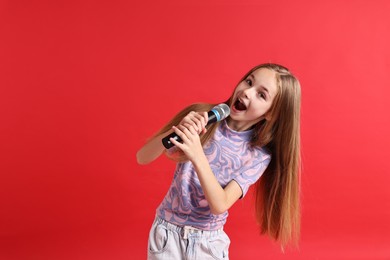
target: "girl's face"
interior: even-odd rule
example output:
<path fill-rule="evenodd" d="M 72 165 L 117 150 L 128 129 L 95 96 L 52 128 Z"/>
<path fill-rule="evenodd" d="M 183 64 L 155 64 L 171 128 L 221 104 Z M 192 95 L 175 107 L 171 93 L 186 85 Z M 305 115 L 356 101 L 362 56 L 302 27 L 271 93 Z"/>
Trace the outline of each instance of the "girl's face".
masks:
<path fill-rule="evenodd" d="M 276 79 L 276 73 L 272 70 L 265 68 L 261 68 L 254 71 L 236 87 L 233 96 L 233 101 L 230 108 L 231 110 L 230 116 L 228 119 L 228 124 L 231 129 L 238 131 L 243 131 L 247 130 L 266 117 L 266 113 L 270 108 L 278 90 Z"/>

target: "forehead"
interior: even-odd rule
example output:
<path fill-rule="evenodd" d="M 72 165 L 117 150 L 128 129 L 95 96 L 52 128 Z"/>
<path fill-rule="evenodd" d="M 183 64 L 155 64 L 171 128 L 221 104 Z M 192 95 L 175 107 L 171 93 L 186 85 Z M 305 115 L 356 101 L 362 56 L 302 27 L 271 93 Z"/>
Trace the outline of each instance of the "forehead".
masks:
<path fill-rule="evenodd" d="M 251 74 L 255 79 L 255 83 L 256 85 L 260 85 L 268 89 L 269 92 L 275 95 L 277 91 L 277 87 L 276 72 L 272 70 L 265 68 L 261 68 L 252 72 Z"/>

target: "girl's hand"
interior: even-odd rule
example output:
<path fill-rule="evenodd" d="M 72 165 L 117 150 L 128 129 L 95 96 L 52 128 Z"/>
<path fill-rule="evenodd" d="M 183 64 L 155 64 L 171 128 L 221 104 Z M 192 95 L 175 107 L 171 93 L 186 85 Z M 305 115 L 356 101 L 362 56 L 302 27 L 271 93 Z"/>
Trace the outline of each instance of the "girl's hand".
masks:
<path fill-rule="evenodd" d="M 188 115 L 184 117 L 177 127 L 183 126 L 187 128 L 188 129 L 192 126 L 197 133 L 199 134 L 203 134 L 207 132 L 207 130 L 205 127 L 208 121 L 208 116 L 207 112 L 198 113 L 193 111 L 188 114 Z"/>
<path fill-rule="evenodd" d="M 190 112 L 180 123 L 178 126 L 172 128 L 178 136 L 182 139 L 183 143 L 178 142 L 172 138 L 169 140 L 175 145 L 184 152 L 188 159 L 192 161 L 196 159 L 198 155 L 203 155 L 203 148 L 201 144 L 199 134 L 205 133 L 207 131 L 205 127 L 208 119 L 207 111 L 200 114 L 195 112 Z"/>

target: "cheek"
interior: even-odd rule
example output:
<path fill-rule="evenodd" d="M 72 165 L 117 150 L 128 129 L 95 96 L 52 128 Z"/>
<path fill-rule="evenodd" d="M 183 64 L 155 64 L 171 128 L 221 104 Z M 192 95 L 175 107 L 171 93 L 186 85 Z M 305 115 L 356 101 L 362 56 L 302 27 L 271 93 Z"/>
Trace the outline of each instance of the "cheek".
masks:
<path fill-rule="evenodd" d="M 264 110 L 264 114 L 269 112 L 271 107 L 271 104 L 267 104 L 263 109 Z"/>
<path fill-rule="evenodd" d="M 268 111 L 270 106 L 268 105 L 261 104 L 256 106 L 254 106 L 252 111 L 253 115 L 257 116 L 258 117 L 263 115 Z"/>

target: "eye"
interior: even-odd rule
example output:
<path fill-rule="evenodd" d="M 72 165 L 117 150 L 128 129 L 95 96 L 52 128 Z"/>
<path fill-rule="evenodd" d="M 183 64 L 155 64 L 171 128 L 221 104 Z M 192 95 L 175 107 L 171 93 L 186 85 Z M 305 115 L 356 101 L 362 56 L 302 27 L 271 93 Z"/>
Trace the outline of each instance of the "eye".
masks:
<path fill-rule="evenodd" d="M 248 85 L 251 86 L 252 86 L 252 81 L 249 79 L 247 79 L 245 80 Z"/>
<path fill-rule="evenodd" d="M 258 93 L 259 97 L 264 98 L 262 99 L 266 100 L 266 94 L 264 92 L 260 92 Z"/>

